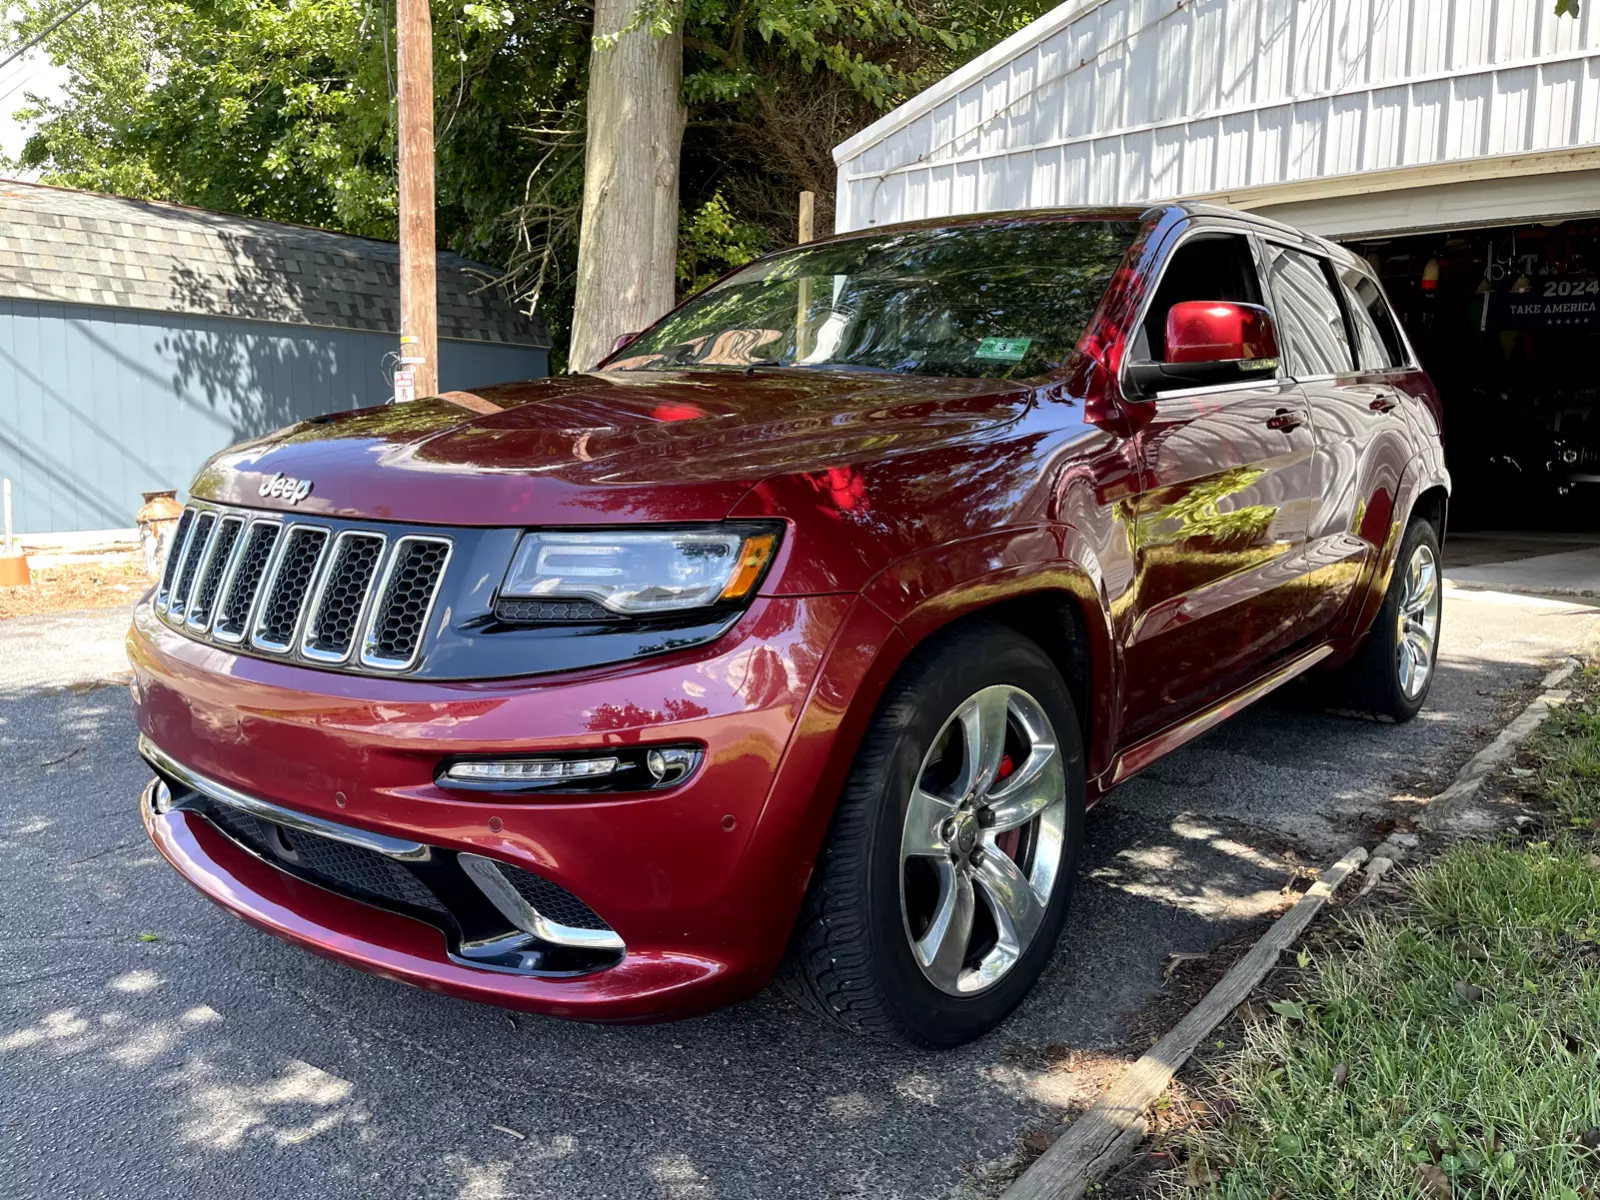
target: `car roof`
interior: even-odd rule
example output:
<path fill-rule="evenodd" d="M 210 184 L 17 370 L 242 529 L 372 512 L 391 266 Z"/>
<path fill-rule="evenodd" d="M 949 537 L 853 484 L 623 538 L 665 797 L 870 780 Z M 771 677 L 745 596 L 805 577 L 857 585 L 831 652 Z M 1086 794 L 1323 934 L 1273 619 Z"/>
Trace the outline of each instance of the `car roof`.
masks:
<path fill-rule="evenodd" d="M 1141 223 L 1162 217 L 1241 222 L 1292 241 L 1316 248 L 1342 262 L 1354 261 L 1355 256 L 1345 248 L 1318 236 L 1255 213 L 1202 202 L 1171 202 L 1154 205 L 1134 206 L 1032 208 L 935 217 L 883 225 L 874 225 L 817 239 L 812 245 L 928 229 L 979 227 L 1014 224 L 1083 221 L 1121 221 Z"/>

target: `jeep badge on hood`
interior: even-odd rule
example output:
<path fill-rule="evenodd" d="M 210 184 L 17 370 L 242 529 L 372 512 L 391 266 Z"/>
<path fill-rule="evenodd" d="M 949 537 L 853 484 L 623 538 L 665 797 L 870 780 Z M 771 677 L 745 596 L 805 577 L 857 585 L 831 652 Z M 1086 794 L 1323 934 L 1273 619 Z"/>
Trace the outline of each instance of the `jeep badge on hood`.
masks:
<path fill-rule="evenodd" d="M 311 494 L 314 484 L 310 479 L 296 479 L 279 472 L 262 482 L 258 490 L 261 497 L 280 497 L 292 504 L 296 504 Z"/>

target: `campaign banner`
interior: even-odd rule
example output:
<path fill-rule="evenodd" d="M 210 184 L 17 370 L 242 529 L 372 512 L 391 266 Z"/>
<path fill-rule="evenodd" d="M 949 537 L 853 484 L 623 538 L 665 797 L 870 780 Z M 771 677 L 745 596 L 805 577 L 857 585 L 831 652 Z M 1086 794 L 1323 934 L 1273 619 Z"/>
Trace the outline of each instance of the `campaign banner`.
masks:
<path fill-rule="evenodd" d="M 1600 329 L 1600 278 L 1539 278 L 1534 280 L 1531 290 L 1524 293 L 1499 292 L 1490 294 L 1485 324 L 1488 329 Z"/>

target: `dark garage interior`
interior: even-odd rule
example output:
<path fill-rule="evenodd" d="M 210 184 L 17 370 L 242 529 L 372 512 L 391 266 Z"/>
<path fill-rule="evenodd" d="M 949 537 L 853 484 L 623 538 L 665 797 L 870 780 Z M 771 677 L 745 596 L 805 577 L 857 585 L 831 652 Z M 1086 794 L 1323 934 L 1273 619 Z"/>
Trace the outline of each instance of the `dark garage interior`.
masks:
<path fill-rule="evenodd" d="M 1347 242 L 1375 266 L 1418 354 L 1444 398 L 1447 455 L 1455 486 L 1450 524 L 1457 530 L 1600 531 L 1600 219 L 1448 231 Z"/>

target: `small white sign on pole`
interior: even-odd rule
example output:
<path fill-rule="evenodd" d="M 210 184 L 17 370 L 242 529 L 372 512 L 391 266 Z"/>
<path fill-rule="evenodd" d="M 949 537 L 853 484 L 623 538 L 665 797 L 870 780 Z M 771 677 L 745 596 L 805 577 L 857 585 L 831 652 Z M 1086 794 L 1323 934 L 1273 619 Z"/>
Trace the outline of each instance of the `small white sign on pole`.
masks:
<path fill-rule="evenodd" d="M 394 403 L 410 402 L 415 399 L 415 377 L 414 370 L 408 366 L 395 370 L 394 377 Z"/>

